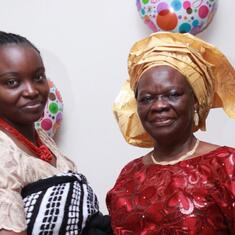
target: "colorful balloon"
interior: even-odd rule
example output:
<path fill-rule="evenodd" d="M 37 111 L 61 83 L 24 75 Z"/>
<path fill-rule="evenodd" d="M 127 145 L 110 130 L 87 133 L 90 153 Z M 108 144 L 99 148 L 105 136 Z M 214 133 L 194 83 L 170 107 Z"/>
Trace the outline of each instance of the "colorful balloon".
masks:
<path fill-rule="evenodd" d="M 48 100 L 44 110 L 44 114 L 42 118 L 36 122 L 35 123 L 35 128 L 42 128 L 51 137 L 53 137 L 59 127 L 60 127 L 63 115 L 63 102 L 60 93 L 52 81 L 48 80 L 49 88 L 50 88 L 49 93 Z"/>
<path fill-rule="evenodd" d="M 136 0 L 137 9 L 145 23 L 151 30 L 155 32 L 162 31 L 169 31 L 182 33 L 186 33 L 197 34 L 203 31 L 209 24 L 213 18 L 217 8 L 217 0 Z"/>

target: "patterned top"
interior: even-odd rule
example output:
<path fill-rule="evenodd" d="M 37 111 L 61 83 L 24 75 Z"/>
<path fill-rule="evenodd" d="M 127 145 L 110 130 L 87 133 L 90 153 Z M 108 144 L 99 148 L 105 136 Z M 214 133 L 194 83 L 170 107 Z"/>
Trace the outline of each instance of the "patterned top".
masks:
<path fill-rule="evenodd" d="M 107 204 L 112 220 L 112 226 L 115 234 L 120 235 L 184 235 L 188 234 L 193 235 L 208 235 L 235 234 L 235 149 L 227 147 L 221 147 L 204 155 L 182 161 L 173 165 L 165 165 L 151 164 L 147 165 L 143 163 L 143 158 L 139 158 L 126 165 L 118 178 L 114 187 L 107 195 Z"/>
<path fill-rule="evenodd" d="M 68 170 L 77 171 L 74 163 L 61 154 L 56 146 L 55 142 L 42 130 L 38 130 L 39 137 L 46 146 L 52 151 L 56 158 L 56 167 L 38 158 L 31 156 L 23 151 L 15 144 L 11 138 L 1 131 L 0 132 L 0 203 L 0 229 L 13 230 L 11 231 L 19 232 L 23 231 L 27 228 L 23 203 L 21 193 L 22 188 L 30 183 L 43 179 Z"/>

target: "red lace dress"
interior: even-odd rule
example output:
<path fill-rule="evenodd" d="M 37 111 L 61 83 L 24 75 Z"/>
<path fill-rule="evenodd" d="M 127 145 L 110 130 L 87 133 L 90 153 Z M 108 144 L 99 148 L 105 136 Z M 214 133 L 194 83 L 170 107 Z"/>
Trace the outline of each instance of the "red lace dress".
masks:
<path fill-rule="evenodd" d="M 107 204 L 112 220 L 113 231 L 117 235 L 203 235 L 216 235 L 235 234 L 235 149 L 227 147 L 221 147 L 209 153 L 192 159 L 185 160 L 174 165 L 169 165 L 165 166 L 156 164 L 144 165 L 142 158 L 138 158 L 125 166 L 117 180 L 116 184 L 107 196 Z"/>

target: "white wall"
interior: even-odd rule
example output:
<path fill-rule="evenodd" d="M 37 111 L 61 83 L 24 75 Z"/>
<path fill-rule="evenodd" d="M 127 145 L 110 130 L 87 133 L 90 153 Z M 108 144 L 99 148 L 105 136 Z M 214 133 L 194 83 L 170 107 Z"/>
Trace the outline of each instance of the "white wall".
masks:
<path fill-rule="evenodd" d="M 138 15 L 135 4 L 135 0 L 122 0 L 118 1 L 104 0 L 100 1 L 76 0 L 2 0 L 0 11 L 0 30 L 22 34 L 28 38 L 41 50 L 47 70 L 48 77 L 52 79 L 62 93 L 65 107 L 63 125 L 57 137 L 57 141 L 61 149 L 77 163 L 80 171 L 86 175 L 99 198 L 102 211 L 106 212 L 105 201 L 106 192 L 112 187 L 121 168 L 130 160 L 148 151 L 149 150 L 132 147 L 126 144 L 119 131 L 111 111 L 112 102 L 117 94 L 122 83 L 127 77 L 127 54 L 134 41 L 146 36 L 150 33 Z M 234 14 L 235 0 L 220 0 L 217 13 L 209 28 L 199 36 L 220 48 L 230 59 L 233 65 L 235 64 L 235 47 Z M 202 139 L 223 145 L 235 146 L 235 120 L 229 120 L 222 111 L 212 111 L 208 120 L 208 130 L 207 134 L 197 133 Z"/>

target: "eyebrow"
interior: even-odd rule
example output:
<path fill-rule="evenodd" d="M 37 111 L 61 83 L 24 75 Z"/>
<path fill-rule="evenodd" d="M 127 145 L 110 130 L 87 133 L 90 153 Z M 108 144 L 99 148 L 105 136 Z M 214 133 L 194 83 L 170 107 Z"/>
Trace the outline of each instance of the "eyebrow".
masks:
<path fill-rule="evenodd" d="M 1 77 L 9 75 L 15 75 L 16 76 L 20 74 L 17 72 L 15 72 L 11 71 L 13 72 L 8 72 L 0 74 L 0 78 Z M 35 73 L 42 72 L 40 71 L 45 72 L 45 67 L 39 67 L 33 72 Z"/>
<path fill-rule="evenodd" d="M 170 87 L 165 87 L 163 93 L 168 92 L 172 90 L 180 90 L 184 88 L 181 86 L 168 86 Z M 140 93 L 150 93 L 153 91 L 150 89 L 144 89 L 140 90 L 142 89 L 137 89 L 136 92 L 138 91 L 138 95 Z"/>
<path fill-rule="evenodd" d="M 0 77 L 3 77 L 9 75 L 18 75 L 20 73 L 14 72 L 8 72 L 0 74 Z"/>

